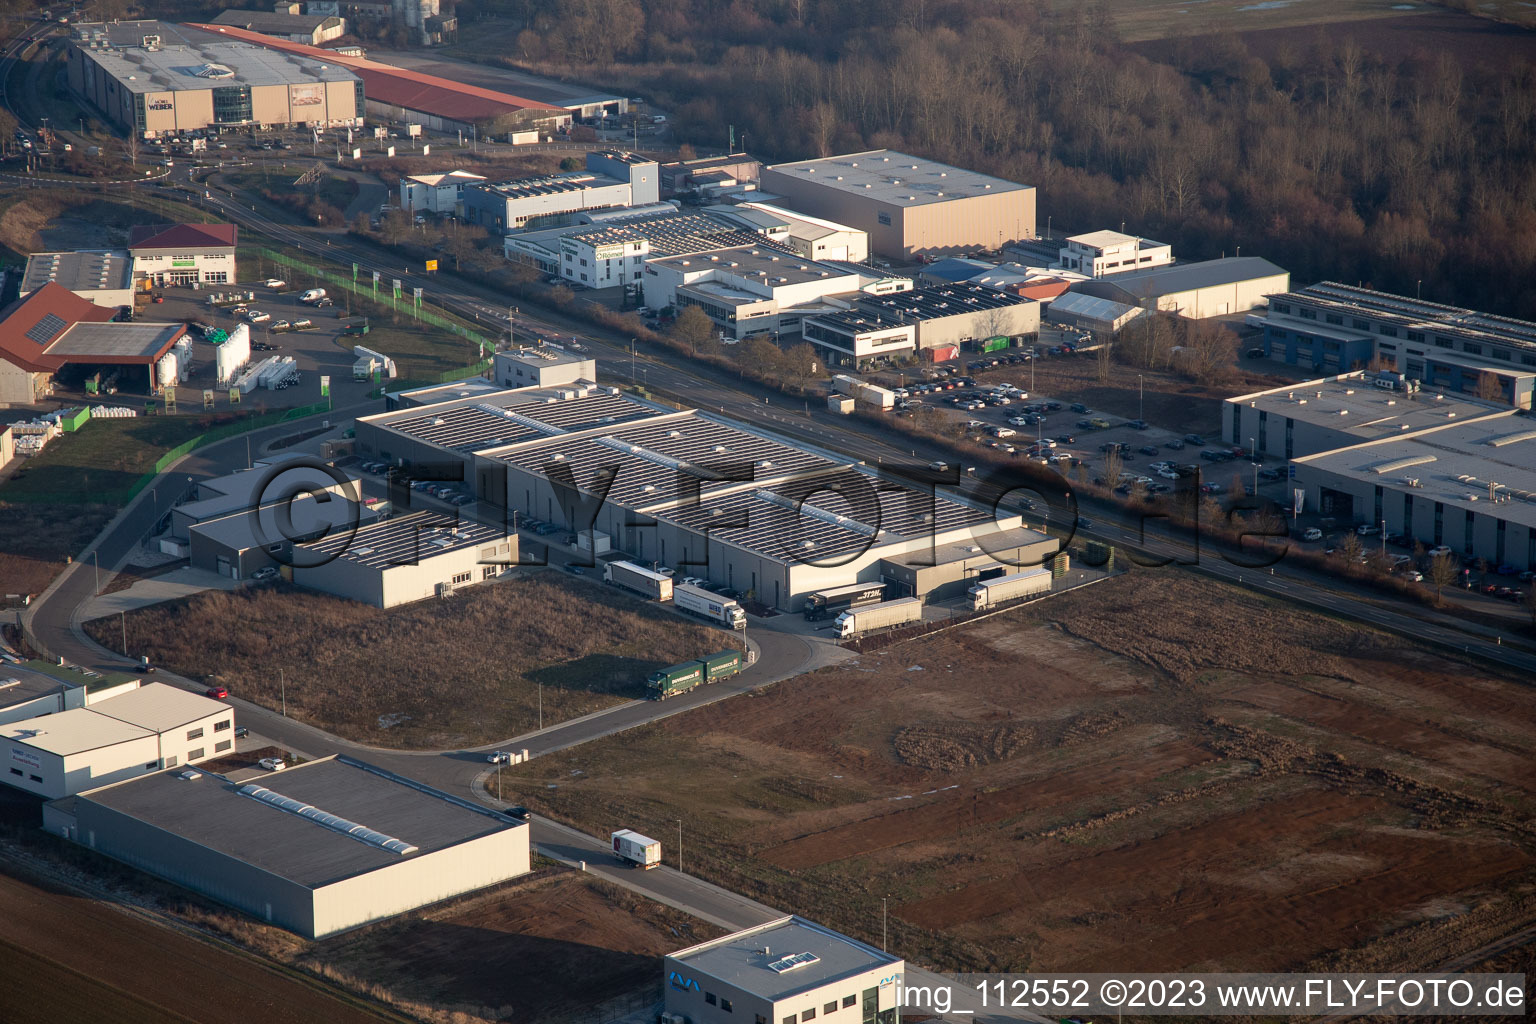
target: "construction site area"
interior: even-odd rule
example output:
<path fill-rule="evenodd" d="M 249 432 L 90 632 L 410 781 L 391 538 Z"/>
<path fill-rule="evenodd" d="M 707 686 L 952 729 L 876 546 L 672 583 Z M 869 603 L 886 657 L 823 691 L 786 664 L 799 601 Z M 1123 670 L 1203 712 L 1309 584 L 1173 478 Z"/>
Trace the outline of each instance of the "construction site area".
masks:
<path fill-rule="evenodd" d="M 1454 962 L 1526 930 L 1535 918 L 1531 762 L 1536 743 L 1528 684 L 1389 636 L 1181 572 L 1141 572 L 879 652 L 516 768 L 520 800 L 536 811 L 597 833 L 624 826 L 663 837 L 683 828 L 687 870 L 786 911 L 812 911 L 830 926 L 879 942 L 884 897 L 891 944 L 913 960 L 952 970 L 1423 970 Z"/>

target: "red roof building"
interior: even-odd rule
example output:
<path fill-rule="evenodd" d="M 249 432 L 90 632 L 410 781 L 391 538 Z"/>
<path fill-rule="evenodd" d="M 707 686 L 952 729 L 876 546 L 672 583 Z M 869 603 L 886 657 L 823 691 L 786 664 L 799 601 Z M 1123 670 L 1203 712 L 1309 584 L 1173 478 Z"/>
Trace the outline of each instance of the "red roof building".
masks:
<path fill-rule="evenodd" d="M 388 106 L 390 116 L 415 117 L 432 130 L 450 130 L 491 121 L 504 116 L 528 113 L 533 121 L 567 122 L 571 116 L 565 108 L 378 62 L 367 58 L 344 55 L 336 51 L 284 40 L 230 26 L 192 23 L 190 27 L 278 51 L 325 60 L 350 71 L 363 80 L 366 104 Z"/>
<path fill-rule="evenodd" d="M 147 279 L 157 287 L 209 284 L 235 284 L 238 279 L 236 269 L 237 226 L 232 224 L 183 224 L 138 225 L 131 229 L 128 248 L 133 260 L 133 279 Z"/>
<path fill-rule="evenodd" d="M 132 251 L 136 249 L 191 249 L 233 247 L 237 244 L 238 228 L 232 224 L 162 224 L 158 225 L 137 225 L 130 229 L 128 248 Z"/>

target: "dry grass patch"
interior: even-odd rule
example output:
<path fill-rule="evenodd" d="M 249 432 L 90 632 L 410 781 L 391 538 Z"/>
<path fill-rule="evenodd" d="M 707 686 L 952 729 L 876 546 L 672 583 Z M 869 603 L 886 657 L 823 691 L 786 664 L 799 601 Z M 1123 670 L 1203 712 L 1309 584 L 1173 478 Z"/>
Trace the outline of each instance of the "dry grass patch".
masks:
<path fill-rule="evenodd" d="M 545 726 L 641 696 L 644 677 L 661 666 L 729 647 L 731 637 L 596 585 L 536 571 L 493 585 L 472 588 L 446 600 L 426 601 L 387 610 L 287 586 L 209 593 L 129 614 L 129 647 L 177 673 L 228 686 L 235 695 L 275 708 L 280 704 L 282 671 L 288 715 L 358 742 L 404 748 L 471 747 L 518 734 L 537 726 L 540 683 Z M 86 627 L 103 643 L 120 643 L 118 622 L 100 619 Z"/>

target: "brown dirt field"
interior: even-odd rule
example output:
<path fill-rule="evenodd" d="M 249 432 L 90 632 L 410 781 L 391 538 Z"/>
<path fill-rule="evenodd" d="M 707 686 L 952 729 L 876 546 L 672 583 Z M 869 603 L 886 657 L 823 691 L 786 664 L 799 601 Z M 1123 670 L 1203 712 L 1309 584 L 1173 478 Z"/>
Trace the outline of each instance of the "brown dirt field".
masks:
<path fill-rule="evenodd" d="M 717 928 L 575 872 L 561 871 L 403 920 L 318 943 L 310 957 L 369 983 L 387 985 L 398 997 L 426 1005 L 460 1004 L 468 1014 L 519 1024 L 556 1020 L 573 1013 L 584 1019 L 599 1019 L 582 1011 L 630 996 L 639 1007 L 660 997 L 662 955 L 722 933 Z"/>
<path fill-rule="evenodd" d="M 1302 52 L 1323 43 L 1333 50 L 1350 40 L 1364 51 L 1393 62 L 1416 57 L 1432 61 L 1438 53 L 1450 53 L 1468 67 L 1507 62 L 1529 61 L 1536 46 L 1536 35 L 1529 29 L 1450 11 L 1437 11 L 1406 17 L 1388 17 L 1329 24 L 1325 30 L 1316 25 L 1243 31 L 1239 35 L 1253 54 L 1270 61 L 1283 47 Z M 1153 57 L 1168 42 L 1139 44 L 1134 49 Z M 1528 19 L 1536 13 L 1527 8 L 1523 13 Z"/>
<path fill-rule="evenodd" d="M 686 825 L 691 870 L 783 909 L 803 912 L 865 939 L 878 939 L 880 896 L 890 894 L 891 942 L 911 959 L 958 970 L 1289 970 L 1324 964 L 1368 964 L 1373 971 L 1425 969 L 1536 923 L 1536 802 L 1527 776 L 1536 745 L 1536 701 L 1525 683 L 1392 637 L 1179 572 L 1138 572 L 1039 604 L 881 650 L 774 687 L 532 762 L 520 771 L 524 804 L 597 833 L 619 819 L 642 831 Z"/>
<path fill-rule="evenodd" d="M 117 508 L 108 506 L 71 507 L 69 516 L 60 516 L 56 508 L 42 504 L 9 504 L 0 502 L 0 596 L 6 593 L 41 594 L 66 565 L 65 558 L 77 555 L 116 513 Z"/>
<path fill-rule="evenodd" d="M 0 979 L 33 978 L 32 964 L 51 975 L 84 977 L 107 1002 L 95 1008 L 91 1020 L 179 1020 L 224 1024 L 308 1024 L 317 1020 L 335 1024 L 375 1024 L 382 1019 L 395 1020 L 330 994 L 324 985 L 283 973 L 248 957 L 237 955 L 121 912 L 109 904 L 0 873 L 0 909 L 13 936 L 25 936 L 24 959 L 0 958 L 6 964 Z M 51 1013 L 49 997 L 41 996 L 20 1015 L 5 1014 L 5 1019 L 69 1019 Z M 209 1000 L 209 986 L 216 985 L 219 999 Z M 9 984 L 0 984 L 0 991 L 14 991 Z"/>
<path fill-rule="evenodd" d="M 659 667 L 730 647 L 731 637 L 593 584 L 545 571 L 471 588 L 446 601 L 424 601 L 385 610 L 287 585 L 205 594 L 128 614 L 128 643 L 156 663 L 182 675 L 227 686 L 235 695 L 277 708 L 285 685 L 288 714 L 359 742 L 403 748 L 443 748 L 480 745 L 535 728 L 541 694 L 545 725 L 641 696 L 644 677 Z M 99 619 L 86 627 L 102 643 L 121 643 L 116 622 Z"/>

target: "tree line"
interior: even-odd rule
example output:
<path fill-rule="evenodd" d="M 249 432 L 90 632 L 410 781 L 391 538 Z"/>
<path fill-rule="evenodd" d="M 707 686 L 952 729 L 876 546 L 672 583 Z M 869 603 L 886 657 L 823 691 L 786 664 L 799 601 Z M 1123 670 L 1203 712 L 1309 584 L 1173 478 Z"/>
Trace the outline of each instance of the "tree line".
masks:
<path fill-rule="evenodd" d="M 737 142 L 771 162 L 889 146 L 1039 186 L 1042 221 L 1081 230 L 1110 226 L 1172 243 L 1184 258 L 1261 254 L 1289 270 L 1298 283 L 1331 278 L 1536 319 L 1536 64 L 1464 61 L 1448 50 L 1389 58 L 1325 33 L 1262 60 L 1235 34 L 1185 39 L 1157 61 L 1120 42 L 1102 3 L 1072 4 L 1057 12 L 1038 0 L 470 0 L 460 18 L 498 13 L 525 24 L 504 63 L 605 81 L 667 108 L 680 141 L 723 146 L 733 125 Z"/>

